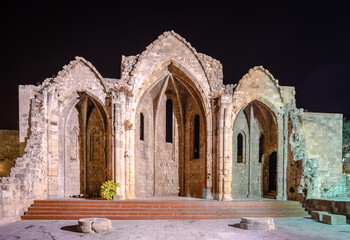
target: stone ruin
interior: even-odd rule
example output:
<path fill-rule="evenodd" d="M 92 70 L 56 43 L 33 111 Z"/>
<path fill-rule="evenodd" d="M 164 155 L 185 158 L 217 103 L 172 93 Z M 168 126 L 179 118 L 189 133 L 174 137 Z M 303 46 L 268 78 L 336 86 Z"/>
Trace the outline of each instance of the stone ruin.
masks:
<path fill-rule="evenodd" d="M 219 61 L 197 51 L 183 38 L 174 32 L 170 31 L 162 34 L 141 53 L 135 56 L 122 56 L 121 79 L 102 77 L 92 64 L 80 56 L 67 65 L 54 77 L 47 79 L 37 86 L 29 85 L 19 85 L 19 144 L 20 154 L 8 176 L 0 178 L 1 224 L 19 220 L 22 213 L 35 199 L 59 198 L 80 195 L 95 197 L 102 182 L 110 179 L 120 183 L 119 194 L 120 199 L 144 198 L 155 196 L 185 196 L 226 201 L 238 198 L 255 198 L 268 197 L 283 200 L 300 200 L 345 194 L 345 179 L 342 173 L 342 115 L 306 112 L 296 107 L 294 87 L 280 85 L 269 71 L 260 66 L 254 67 L 235 85 L 223 85 L 223 68 Z"/>

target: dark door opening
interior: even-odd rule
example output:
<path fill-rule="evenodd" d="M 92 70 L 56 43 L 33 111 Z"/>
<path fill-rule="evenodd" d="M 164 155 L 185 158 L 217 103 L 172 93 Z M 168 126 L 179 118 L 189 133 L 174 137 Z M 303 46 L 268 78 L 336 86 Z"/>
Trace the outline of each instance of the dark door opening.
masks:
<path fill-rule="evenodd" d="M 274 152 L 269 156 L 269 192 L 276 191 L 276 182 L 277 158 L 277 154 L 278 153 Z"/>

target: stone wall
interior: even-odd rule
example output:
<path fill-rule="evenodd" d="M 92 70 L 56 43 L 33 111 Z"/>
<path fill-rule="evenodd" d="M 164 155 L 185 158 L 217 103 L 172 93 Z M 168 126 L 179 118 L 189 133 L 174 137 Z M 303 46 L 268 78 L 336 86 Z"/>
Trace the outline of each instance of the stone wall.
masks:
<path fill-rule="evenodd" d="M 45 115 L 46 107 L 43 103 L 45 98 L 45 94 L 38 94 L 36 98 L 31 100 L 31 108 L 30 117 L 31 133 L 24 150 L 25 154 L 21 157 L 16 159 L 16 164 L 11 170 L 10 176 L 0 178 L 0 201 L 1 205 L 0 212 L 0 225 L 16 221 L 18 221 L 23 213 L 30 205 L 34 199 L 41 199 L 47 196 L 47 162 L 45 157 L 46 141 L 46 134 L 44 134 L 46 126 Z"/>
<path fill-rule="evenodd" d="M 248 198 L 248 187 L 249 181 L 248 183 L 249 169 L 249 159 L 250 139 L 248 123 L 245 115 L 242 110 L 237 117 L 235 123 L 233 130 L 232 151 L 233 162 L 232 173 L 233 171 L 232 178 L 232 197 L 237 199 L 242 198 Z M 242 134 L 243 140 L 243 149 L 242 153 L 243 153 L 241 161 L 237 160 L 237 140 L 238 134 Z"/>
<path fill-rule="evenodd" d="M 157 110 L 155 122 L 156 127 L 155 130 L 155 159 L 154 157 L 155 165 L 155 196 L 178 196 L 179 192 L 179 154 L 175 154 L 179 152 L 178 146 L 179 138 L 177 129 L 178 125 L 175 117 L 172 110 L 170 118 L 172 118 L 172 141 L 167 143 L 166 138 L 166 127 L 167 123 L 166 118 L 166 103 L 167 99 L 164 95 L 160 100 Z"/>
<path fill-rule="evenodd" d="M 80 137 L 79 120 L 79 113 L 77 109 L 73 107 L 67 117 L 66 126 L 64 131 L 66 136 L 64 149 L 70 149 L 67 151 L 65 151 L 65 162 L 64 166 L 65 176 L 65 186 L 64 184 L 65 192 L 65 197 L 74 195 L 78 195 L 82 192 L 83 188 L 81 176 L 82 175 L 83 167 L 82 161 L 80 161 L 82 153 L 81 154 L 80 147 L 81 143 L 79 141 Z"/>
<path fill-rule="evenodd" d="M 310 159 L 316 159 L 318 162 L 320 174 L 321 197 L 332 197 L 340 194 L 344 194 L 346 190 L 345 187 L 345 180 L 342 174 L 342 114 L 333 114 L 319 113 L 305 112 L 302 119 L 302 128 L 304 132 L 307 152 Z"/>
<path fill-rule="evenodd" d="M 18 87 L 19 93 L 19 133 L 20 151 L 20 155 L 24 154 L 24 150 L 26 146 L 26 143 L 30 135 L 31 131 L 30 125 L 31 123 L 31 107 L 32 101 L 31 101 L 34 97 L 34 93 L 37 88 L 36 86 L 30 85 L 19 85 L 19 89 Z"/>
<path fill-rule="evenodd" d="M 154 142 L 152 141 L 154 138 L 153 104 L 151 96 L 145 96 L 142 102 L 139 103 L 137 114 L 135 132 L 136 130 L 135 143 L 135 152 L 136 164 L 135 168 L 136 176 L 139 176 L 136 180 L 136 197 L 142 198 L 147 197 L 153 196 L 154 192 L 154 152 Z M 140 138 L 140 117 L 141 113 L 143 115 L 144 125 L 144 138 L 142 141 Z"/>
<path fill-rule="evenodd" d="M 184 171 L 185 175 L 184 179 L 185 187 L 185 193 L 187 197 L 201 198 L 205 197 L 205 190 L 206 184 L 205 180 L 206 172 L 206 154 L 205 156 L 207 142 L 206 141 L 206 126 L 204 116 L 201 114 L 200 107 L 193 102 L 189 101 L 184 109 L 188 109 L 186 114 L 185 131 L 185 139 L 184 143 L 185 149 L 185 158 Z M 194 153 L 194 137 L 195 129 L 194 123 L 196 115 L 200 116 L 199 117 L 199 157 L 196 157 Z"/>
<path fill-rule="evenodd" d="M 15 166 L 15 159 L 20 156 L 19 137 L 19 131 L 17 130 L 0 130 L 0 140 L 1 138 L 0 145 L 0 177 L 7 177 L 10 173 L 10 169 Z"/>

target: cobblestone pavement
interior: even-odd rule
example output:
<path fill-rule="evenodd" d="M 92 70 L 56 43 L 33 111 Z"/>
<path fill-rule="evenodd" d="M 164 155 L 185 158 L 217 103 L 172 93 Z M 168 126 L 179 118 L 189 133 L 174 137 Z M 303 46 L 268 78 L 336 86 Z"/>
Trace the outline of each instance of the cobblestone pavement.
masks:
<path fill-rule="evenodd" d="M 158 239 L 160 240 L 165 239 L 169 240 L 174 239 L 179 240 L 186 239 L 203 239 L 207 240 L 226 239 L 247 239 L 251 240 L 258 239 L 280 240 L 307 239 L 350 239 L 350 225 L 334 226 L 324 224 L 308 218 L 275 218 L 276 229 L 272 231 L 251 231 L 238 228 L 239 219 L 229 220 L 156 220 L 152 221 L 146 220 L 112 221 L 112 225 L 113 229 L 109 232 L 97 234 L 83 234 L 76 231 L 76 227 L 77 221 L 70 220 L 60 221 L 53 220 L 49 221 L 38 220 L 38 221 L 25 220 L 6 225 L 0 227 L 0 240 L 28 240 L 35 239 L 42 240 L 46 239 L 50 240 L 93 239 L 124 239 L 128 240 L 137 239 Z"/>

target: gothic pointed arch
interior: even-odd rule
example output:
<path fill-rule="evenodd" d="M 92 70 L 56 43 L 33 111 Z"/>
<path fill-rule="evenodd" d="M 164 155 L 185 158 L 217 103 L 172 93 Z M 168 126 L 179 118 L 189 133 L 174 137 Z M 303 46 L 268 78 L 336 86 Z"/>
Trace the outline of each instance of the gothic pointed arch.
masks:
<path fill-rule="evenodd" d="M 278 157 L 277 152 L 280 151 L 281 139 L 279 131 L 280 124 L 278 121 L 278 111 L 277 113 L 267 105 L 260 101 L 255 99 L 244 105 L 240 109 L 234 120 L 232 131 L 232 154 L 233 158 L 232 163 L 232 190 L 233 198 L 248 197 L 248 198 L 261 197 L 269 197 L 276 198 L 277 194 L 276 189 L 272 189 L 271 184 L 275 187 L 277 182 L 271 183 L 271 179 L 277 179 L 277 172 L 269 170 L 269 156 L 274 152 L 276 153 L 275 166 L 280 165 L 281 161 L 277 161 Z M 240 134 L 244 135 L 246 140 L 244 145 L 238 142 Z M 239 156 L 245 157 L 245 161 L 240 161 Z M 238 148 L 244 146 L 239 153 Z M 271 174 L 275 174 L 273 177 Z M 279 177 L 282 178 L 281 174 Z"/>
<path fill-rule="evenodd" d="M 77 57 L 67 65 L 66 64 L 63 68 L 57 75 L 53 80 L 55 82 L 60 82 L 69 80 L 72 81 L 75 79 L 83 78 L 83 79 L 87 80 L 90 78 L 94 78 L 98 80 L 102 87 L 104 92 L 107 92 L 107 88 L 104 79 L 94 66 L 88 61 L 82 57 Z M 91 75 L 90 76 L 86 73 L 91 73 Z M 83 75 L 80 73 L 84 73 Z"/>
<path fill-rule="evenodd" d="M 136 89 L 138 89 L 153 71 L 149 66 L 158 66 L 170 59 L 176 61 L 190 72 L 198 82 L 201 89 L 206 95 L 213 91 L 215 92 L 220 90 L 222 86 L 222 66 L 220 62 L 206 55 L 198 53 L 185 39 L 173 31 L 168 31 L 159 36 L 156 40 L 147 47 L 145 51 L 138 55 L 127 57 L 123 56 L 122 61 L 122 78 Z"/>
<path fill-rule="evenodd" d="M 145 126 L 145 136 L 147 136 L 147 143 L 135 139 L 135 156 L 136 196 L 142 197 L 153 196 L 182 196 L 186 195 L 194 197 L 203 197 L 206 185 L 205 170 L 206 155 L 207 145 L 204 140 L 197 148 L 198 154 L 194 156 L 194 139 L 195 131 L 206 140 L 206 130 L 207 126 L 206 113 L 206 98 L 203 94 L 197 87 L 198 81 L 187 75 L 185 69 L 171 60 L 164 63 L 154 69 L 135 96 L 136 116 L 147 108 L 150 112 L 148 122 L 149 126 Z M 198 129 L 195 129 L 194 121 L 196 114 L 198 117 Z M 147 187 L 142 185 L 147 182 Z M 169 108 L 171 102 L 171 112 Z M 136 126 L 136 130 L 140 128 Z M 166 129 L 169 127 L 173 129 Z"/>

